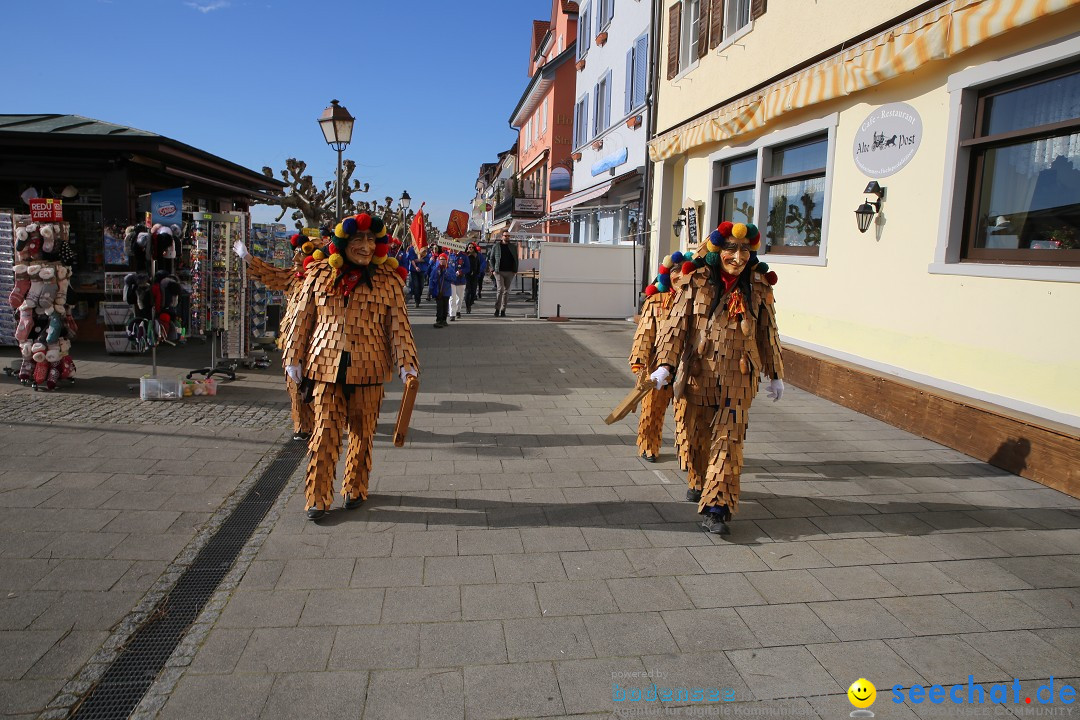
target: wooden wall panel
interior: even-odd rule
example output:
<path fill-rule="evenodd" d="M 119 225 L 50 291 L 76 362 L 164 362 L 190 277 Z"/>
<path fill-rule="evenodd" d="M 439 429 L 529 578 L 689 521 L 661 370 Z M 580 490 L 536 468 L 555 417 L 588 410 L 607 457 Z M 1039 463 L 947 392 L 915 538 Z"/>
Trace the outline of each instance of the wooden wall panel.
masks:
<path fill-rule="evenodd" d="M 1076 497 L 1080 497 L 1080 435 L 1072 428 L 906 380 L 878 375 L 865 368 L 803 349 L 784 345 L 785 381 L 827 399 L 1021 476 L 1038 482 Z"/>

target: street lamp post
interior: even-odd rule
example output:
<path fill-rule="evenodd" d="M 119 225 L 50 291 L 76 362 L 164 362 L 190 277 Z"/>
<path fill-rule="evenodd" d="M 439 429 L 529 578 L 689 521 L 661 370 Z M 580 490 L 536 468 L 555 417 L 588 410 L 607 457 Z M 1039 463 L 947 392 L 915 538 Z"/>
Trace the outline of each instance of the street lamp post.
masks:
<path fill-rule="evenodd" d="M 342 153 L 351 141 L 355 118 L 351 116 L 346 108 L 340 105 L 338 100 L 334 99 L 329 107 L 324 110 L 318 121 L 328 145 L 337 151 L 336 193 L 335 222 L 341 221 L 342 188 Z"/>

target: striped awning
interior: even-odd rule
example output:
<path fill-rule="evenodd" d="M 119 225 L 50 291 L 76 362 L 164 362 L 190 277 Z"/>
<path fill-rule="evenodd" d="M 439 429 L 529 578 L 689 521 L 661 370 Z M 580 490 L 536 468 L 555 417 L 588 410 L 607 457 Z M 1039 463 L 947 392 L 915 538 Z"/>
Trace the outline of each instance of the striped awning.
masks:
<path fill-rule="evenodd" d="M 675 156 L 702 145 L 724 141 L 763 127 L 784 114 L 873 87 L 904 73 L 911 72 L 931 61 L 946 59 L 1015 28 L 1080 4 L 1080 0 L 952 0 L 809 67 L 658 136 L 648 143 L 650 159 L 655 162 Z"/>

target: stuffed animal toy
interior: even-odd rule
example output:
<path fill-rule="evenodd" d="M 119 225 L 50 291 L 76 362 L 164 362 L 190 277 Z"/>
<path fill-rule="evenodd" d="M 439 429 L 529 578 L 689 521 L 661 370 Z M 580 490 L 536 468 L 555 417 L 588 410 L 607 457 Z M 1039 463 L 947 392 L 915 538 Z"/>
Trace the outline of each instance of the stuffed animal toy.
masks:
<path fill-rule="evenodd" d="M 27 272 L 27 265 L 21 263 L 14 266 L 13 270 L 15 277 L 14 286 L 9 296 L 9 303 L 13 311 L 17 310 L 23 302 L 31 284 L 31 279 Z"/>
<path fill-rule="evenodd" d="M 45 360 L 48 365 L 45 382 L 47 390 L 54 390 L 61 375 L 60 365 L 62 354 L 58 345 L 50 345 L 45 356 Z"/>
<path fill-rule="evenodd" d="M 70 340 L 66 338 L 62 338 L 59 342 L 59 346 L 62 354 L 60 361 L 60 379 L 74 381 L 76 372 L 75 364 L 69 353 L 71 344 Z"/>
<path fill-rule="evenodd" d="M 41 251 L 42 240 L 37 223 L 32 223 L 21 228 L 17 228 L 15 232 L 15 248 L 17 255 L 17 259 L 22 260 L 38 259 Z"/>
<path fill-rule="evenodd" d="M 24 385 L 28 385 L 31 381 L 33 377 L 34 366 L 32 346 L 34 344 L 28 341 L 21 343 L 20 348 L 22 356 L 22 360 L 18 374 L 19 381 Z"/>

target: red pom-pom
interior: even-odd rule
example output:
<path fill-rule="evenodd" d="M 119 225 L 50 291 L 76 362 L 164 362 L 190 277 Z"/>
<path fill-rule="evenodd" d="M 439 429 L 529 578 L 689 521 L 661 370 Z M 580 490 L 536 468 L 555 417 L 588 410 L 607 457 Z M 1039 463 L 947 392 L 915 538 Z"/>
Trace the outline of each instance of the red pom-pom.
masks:
<path fill-rule="evenodd" d="M 695 271 L 696 267 L 692 261 L 687 261 L 682 264 L 681 269 L 682 274 L 689 274 Z"/>
<path fill-rule="evenodd" d="M 399 265 L 395 270 L 403 280 L 407 280 L 408 276 L 408 271 L 405 266 Z"/>
<path fill-rule="evenodd" d="M 765 278 L 769 285 L 772 286 L 777 285 L 778 277 L 775 271 L 770 271 L 765 274 Z"/>
<path fill-rule="evenodd" d="M 669 268 L 665 267 L 664 265 L 660 265 L 658 271 L 659 275 L 666 275 L 670 272 Z"/>
<path fill-rule="evenodd" d="M 300 234 L 293 234 L 290 238 L 290 244 L 294 249 L 299 247 L 304 241 L 304 237 Z"/>
<path fill-rule="evenodd" d="M 339 252 L 334 242 L 329 242 L 326 247 L 326 253 L 328 256 L 331 255 L 338 254 Z"/>
<path fill-rule="evenodd" d="M 170 314 L 166 312 L 159 313 L 159 320 L 162 324 L 167 326 L 171 320 Z"/>
<path fill-rule="evenodd" d="M 732 229 L 733 227 L 733 223 L 729 221 L 724 221 L 718 226 L 717 230 L 726 238 L 731 236 Z"/>
<path fill-rule="evenodd" d="M 308 255 L 310 256 L 306 256 L 303 260 L 303 267 L 306 269 L 310 263 L 314 260 L 313 256 Z"/>
<path fill-rule="evenodd" d="M 376 244 L 374 254 L 377 257 L 383 257 L 387 256 L 389 249 L 389 245 L 385 243 Z"/>
<path fill-rule="evenodd" d="M 362 213 L 355 216 L 355 219 L 357 223 L 357 230 L 366 232 L 370 230 L 372 221 L 372 217 L 367 213 Z"/>
<path fill-rule="evenodd" d="M 658 291 L 655 285 L 651 284 L 645 288 L 644 294 L 648 297 L 655 295 Z"/>

